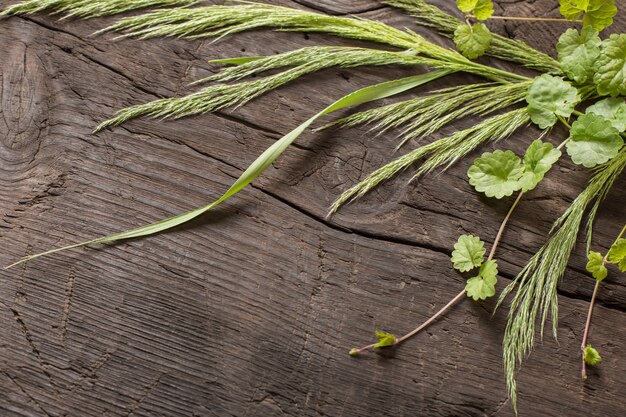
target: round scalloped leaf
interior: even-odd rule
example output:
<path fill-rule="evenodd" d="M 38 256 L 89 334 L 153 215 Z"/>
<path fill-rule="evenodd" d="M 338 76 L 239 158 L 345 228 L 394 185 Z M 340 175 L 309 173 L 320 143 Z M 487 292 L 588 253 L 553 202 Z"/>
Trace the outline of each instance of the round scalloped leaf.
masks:
<path fill-rule="evenodd" d="M 595 64 L 594 69 L 595 73 L 594 78 L 594 83 L 596 84 L 598 93 L 602 95 L 610 95 L 614 97 L 620 95 L 626 95 L 626 34 L 612 34 L 610 38 L 603 41 L 601 45 L 601 53 Z"/>
<path fill-rule="evenodd" d="M 482 192 L 488 197 L 494 197 L 499 199 L 510 195 L 521 188 L 520 179 L 524 171 L 520 158 L 516 156 L 511 150 L 504 151 L 498 150 L 492 153 L 487 152 L 475 160 L 473 165 L 469 168 L 468 172 L 469 182 L 477 191 Z"/>
<path fill-rule="evenodd" d="M 528 105 L 528 112 L 533 122 L 543 129 L 553 126 L 557 120 L 557 116 L 569 117 L 580 100 L 577 90 L 572 86 L 563 80 L 563 78 L 545 74 L 536 78 L 528 91 L 526 98 Z"/>
<path fill-rule="evenodd" d="M 609 251 L 607 257 L 610 263 L 618 264 L 619 271 L 626 272 L 626 239 L 621 238 L 616 241 L 612 246 Z"/>
<path fill-rule="evenodd" d="M 585 26 L 580 33 L 575 29 L 569 29 L 561 35 L 557 44 L 558 59 L 565 74 L 572 80 L 579 84 L 585 84 L 593 80 L 594 72 L 594 65 L 600 54 L 600 47 L 601 41 L 598 30 L 590 26 Z"/>
<path fill-rule="evenodd" d="M 602 116 L 593 113 L 581 115 L 572 125 L 570 132 L 570 139 L 567 143 L 567 152 L 571 157 L 573 162 L 589 168 L 606 162 L 616 156 L 624 143 L 619 131 L 614 127 Z"/>
<path fill-rule="evenodd" d="M 583 25 L 586 26 L 590 25 L 600 31 L 609 26 L 613 23 L 613 17 L 617 12 L 617 8 L 614 3 L 614 0 L 560 0 L 560 12 L 567 20 L 578 20 L 584 12 L 583 21 Z"/>
<path fill-rule="evenodd" d="M 524 169 L 524 173 L 520 180 L 521 185 L 524 192 L 534 189 L 538 183 L 542 180 L 544 176 L 551 168 L 556 161 L 560 158 L 561 154 L 559 150 L 554 148 L 552 144 L 543 142 L 538 139 L 531 143 L 526 152 L 523 161 Z"/>
<path fill-rule="evenodd" d="M 474 59 L 484 55 L 490 44 L 492 37 L 492 35 L 487 26 L 481 23 L 477 23 L 471 26 L 461 23 L 454 32 L 454 40 L 457 50 L 470 59 Z"/>
<path fill-rule="evenodd" d="M 489 260 L 482 264 L 482 265 L 477 276 L 468 279 L 465 288 L 467 296 L 474 299 L 476 301 L 485 299 L 495 295 L 495 287 L 497 280 L 497 276 L 498 270 L 496 261 L 492 260 Z"/>
<path fill-rule="evenodd" d="M 494 8 L 493 4 L 491 0 L 457 0 L 457 5 L 460 10 L 465 13 L 472 13 L 474 17 L 480 20 L 485 20 L 489 18 L 494 12 Z"/>
<path fill-rule="evenodd" d="M 591 273 L 596 280 L 601 281 L 605 279 L 608 274 L 608 270 L 604 265 L 604 258 L 601 253 L 593 251 L 588 252 L 588 261 L 586 265 L 586 270 Z"/>
<path fill-rule="evenodd" d="M 602 116 L 609 121 L 609 123 L 619 131 L 622 132 L 626 130 L 626 102 L 621 98 L 610 97 L 600 101 L 588 107 L 585 112 L 588 113 L 593 113 Z"/>
<path fill-rule="evenodd" d="M 595 366 L 599 364 L 602 360 L 602 358 L 598 351 L 594 348 L 593 348 L 591 344 L 587 344 L 584 349 L 583 358 L 586 364 L 591 366 Z"/>
<path fill-rule="evenodd" d="M 486 250 L 483 243 L 479 237 L 471 235 L 460 235 L 456 244 L 455 243 L 451 258 L 453 265 L 453 267 L 461 272 L 466 272 L 479 266 L 482 264 Z"/>

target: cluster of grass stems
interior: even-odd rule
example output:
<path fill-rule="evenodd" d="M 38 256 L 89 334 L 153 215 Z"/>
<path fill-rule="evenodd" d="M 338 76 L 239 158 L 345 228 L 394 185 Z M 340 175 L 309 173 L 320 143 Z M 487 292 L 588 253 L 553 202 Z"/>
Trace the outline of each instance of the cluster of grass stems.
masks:
<path fill-rule="evenodd" d="M 218 38 L 262 27 L 282 31 L 315 32 L 375 43 L 381 47 L 314 46 L 271 56 L 233 58 L 213 61 L 230 65 L 215 75 L 197 82 L 209 85 L 188 96 L 162 99 L 122 109 L 112 118 L 99 125 L 95 131 L 124 123 L 136 117 L 177 118 L 214 111 L 228 107 L 236 108 L 261 95 L 308 74 L 330 67 L 386 66 L 391 65 L 415 67 L 417 75 L 364 88 L 338 100 L 294 129 L 260 156 L 220 199 L 197 209 L 136 229 L 49 251 L 22 259 L 17 263 L 71 248 L 106 243 L 153 234 L 181 224 L 211 209 L 239 191 L 257 177 L 307 128 L 319 117 L 345 107 L 395 95 L 453 73 L 464 72 L 483 77 L 485 82 L 437 90 L 427 94 L 354 114 L 331 124 L 342 127 L 369 123 L 375 131 L 384 132 L 392 128 L 402 128 L 399 148 L 409 140 L 429 137 L 445 126 L 466 117 L 483 118 L 480 122 L 439 139 L 419 146 L 371 173 L 359 183 L 346 190 L 331 206 L 329 216 L 345 204 L 362 196 L 382 182 L 419 163 L 413 178 L 447 168 L 483 144 L 507 138 L 531 122 L 526 109 L 521 105 L 532 82 L 529 77 L 468 60 L 455 50 L 440 46 L 407 29 L 400 30 L 380 22 L 360 18 L 331 16 L 307 11 L 264 4 L 244 3 L 228 6 L 199 6 L 195 0 L 31 0 L 7 7 L 2 16 L 47 12 L 87 18 L 109 15 L 155 6 L 159 9 L 124 18 L 99 32 L 118 32 L 120 37 L 140 37 Z M 557 285 L 565 270 L 586 212 L 590 209 L 589 228 L 600 203 L 626 165 L 626 151 L 622 150 L 618 157 L 597 169 L 588 185 L 555 224 L 549 240 L 529 261 L 516 278 L 501 294 L 499 304 L 514 291 L 503 343 L 503 355 L 508 389 L 514 404 L 516 399 L 516 369 L 532 349 L 539 321 L 539 334 L 543 334 L 546 321 L 551 318 L 555 336 L 558 316 Z M 521 42 L 495 34 L 487 55 L 516 63 L 541 72 L 561 75 L 559 62 Z M 462 21 L 421 0 L 387 0 L 388 4 L 403 9 L 416 18 L 417 22 L 451 38 Z M 524 193 L 520 193 L 503 221 L 488 258 L 493 257 L 505 226 Z M 463 297 L 463 291 L 421 327 L 398 339 L 398 343 L 418 332 Z M 270 76 L 263 73 L 279 69 Z"/>

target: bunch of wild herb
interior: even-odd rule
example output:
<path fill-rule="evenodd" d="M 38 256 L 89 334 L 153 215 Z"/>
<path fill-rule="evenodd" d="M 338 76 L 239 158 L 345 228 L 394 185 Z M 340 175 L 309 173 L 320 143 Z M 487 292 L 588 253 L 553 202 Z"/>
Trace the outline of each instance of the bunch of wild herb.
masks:
<path fill-rule="evenodd" d="M 330 67 L 345 67 L 399 65 L 416 68 L 416 75 L 383 82 L 354 91 L 309 118 L 263 152 L 219 199 L 202 207 L 145 226 L 25 257 L 15 264 L 68 249 L 151 235 L 185 223 L 235 195 L 260 175 L 294 140 L 320 117 L 340 109 L 396 95 L 462 71 L 484 78 L 480 83 L 449 88 L 350 115 L 331 124 L 342 128 L 366 123 L 379 132 L 401 127 L 401 147 L 410 139 L 426 137 L 462 118 L 481 119 L 471 126 L 414 149 L 371 173 L 365 179 L 347 189 L 330 208 L 329 216 L 345 204 L 359 198 L 382 182 L 419 163 L 413 178 L 438 170 L 445 170 L 483 144 L 501 140 L 532 123 L 543 131 L 521 157 L 509 150 L 488 151 L 475 160 L 467 172 L 469 184 L 489 198 L 516 196 L 488 251 L 478 235 L 461 235 L 451 255 L 452 267 L 462 273 L 473 272 L 458 295 L 420 326 L 401 337 L 376 330 L 378 342 L 350 350 L 351 355 L 400 343 L 424 329 L 455 304 L 469 297 L 477 302 L 495 295 L 498 270 L 496 251 L 508 223 L 522 197 L 536 187 L 565 152 L 575 163 L 594 170 L 590 181 L 555 224 L 549 238 L 500 295 L 498 305 L 510 294 L 512 298 L 503 343 L 503 356 L 508 392 L 516 408 L 516 368 L 531 352 L 538 328 L 541 335 L 550 317 L 555 337 L 558 320 L 557 286 L 563 275 L 586 215 L 589 247 L 593 222 L 599 206 L 626 165 L 626 101 L 626 34 L 615 34 L 603 40 L 599 33 L 611 24 L 617 10 L 614 0 L 559 0 L 561 19 L 495 15 L 492 0 L 456 0 L 457 6 L 466 18 L 459 19 L 422 0 L 385 0 L 387 4 L 405 10 L 419 23 L 453 40 L 456 49 L 442 47 L 407 29 L 398 29 L 381 22 L 351 17 L 340 17 L 266 4 L 243 2 L 230 6 L 200 6 L 196 0 L 29 0 L 8 7 L 0 13 L 5 16 L 40 12 L 61 13 L 65 17 L 92 18 L 156 6 L 160 8 L 120 19 L 99 32 L 118 32 L 120 37 L 151 37 L 218 38 L 248 30 L 266 28 L 282 31 L 314 32 L 371 42 L 373 47 L 317 46 L 270 56 L 238 57 L 212 61 L 226 66 L 222 71 L 197 83 L 206 85 L 188 96 L 162 99 L 125 108 L 96 127 L 96 131 L 121 124 L 136 117 L 177 118 L 243 105 L 259 96 L 310 73 Z M 492 19 L 567 21 L 578 23 L 580 29 L 568 29 L 558 38 L 556 60 L 524 43 L 492 33 L 486 23 Z M 608 275 L 607 265 L 616 264 L 619 271 L 626 271 L 626 242 L 623 228 L 606 255 L 589 250 L 587 269 L 596 280 L 581 346 L 582 376 L 586 378 L 585 365 L 598 365 L 601 354 L 587 342 L 593 306 L 600 282 Z M 482 54 L 519 64 L 537 72 L 534 78 L 475 62 Z M 557 122 L 565 126 L 570 134 L 556 145 L 544 140 Z"/>

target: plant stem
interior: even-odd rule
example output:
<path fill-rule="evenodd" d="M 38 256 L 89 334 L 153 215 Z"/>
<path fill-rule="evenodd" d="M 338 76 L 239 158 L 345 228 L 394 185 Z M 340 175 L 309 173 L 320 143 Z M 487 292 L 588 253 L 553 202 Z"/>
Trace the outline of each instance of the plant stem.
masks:
<path fill-rule="evenodd" d="M 522 197 L 524 193 L 522 190 L 518 195 L 512 206 L 510 208 L 503 221 L 500 226 L 490 252 L 487 261 L 492 260 L 501 238 L 505 228 L 512 214 Z"/>
<path fill-rule="evenodd" d="M 460 301 L 464 296 L 466 292 L 465 288 L 456 295 L 456 296 L 437 312 L 416 328 L 408 333 L 396 339 L 393 345 L 397 345 L 405 341 L 427 327 L 439 317 Z M 524 194 L 523 190 L 519 194 L 507 213 L 500 226 L 489 254 L 488 256 L 488 260 L 492 260 L 506 226 L 513 212 Z M 355 356 L 362 352 L 376 347 L 377 343 L 373 343 L 359 348 L 355 348 L 350 351 L 351 355 Z"/>
<path fill-rule="evenodd" d="M 595 300 L 598 290 L 600 284 L 600 280 L 596 280 L 596 282 L 593 293 L 590 303 L 585 326 L 581 347 L 582 368 L 581 375 L 584 382 L 587 378 L 586 371 L 586 363 L 584 357 L 585 349 L 587 342 L 588 335 L 590 326 L 593 308 Z"/>
<path fill-rule="evenodd" d="M 582 23 L 582 20 L 569 20 L 562 18 L 544 18 L 528 17 L 506 16 L 492 16 L 488 19 L 504 20 L 519 21 L 529 21 L 550 22 L 573 23 Z"/>
<path fill-rule="evenodd" d="M 557 116 L 560 121 L 569 129 L 571 129 L 571 125 L 561 116 Z"/>
<path fill-rule="evenodd" d="M 586 381 L 587 377 L 586 370 L 586 363 L 584 357 L 585 350 L 587 343 L 588 336 L 591 322 L 592 314 L 596 296 L 600 285 L 601 280 L 596 280 L 596 282 L 590 303 L 585 326 L 581 345 L 581 349 L 582 367 L 581 372 L 582 380 Z M 625 224 L 620 233 L 611 246 L 612 246 L 623 236 L 626 231 L 626 226 Z M 607 254 L 604 256 L 603 263 L 604 265 L 607 261 L 609 252 L 607 250 Z"/>
<path fill-rule="evenodd" d="M 398 344 L 406 340 L 419 332 L 430 324 L 454 305 L 465 295 L 465 288 L 460 293 L 455 296 L 450 302 L 443 307 L 436 313 L 423 323 L 415 329 L 401 337 L 396 340 L 395 344 Z"/>

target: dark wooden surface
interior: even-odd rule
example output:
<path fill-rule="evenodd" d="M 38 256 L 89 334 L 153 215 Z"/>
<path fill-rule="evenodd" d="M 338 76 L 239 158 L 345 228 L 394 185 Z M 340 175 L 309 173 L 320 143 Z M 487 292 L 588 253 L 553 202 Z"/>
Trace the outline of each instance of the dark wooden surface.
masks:
<path fill-rule="evenodd" d="M 464 279 L 452 270 L 448 256 L 459 233 L 477 233 L 490 243 L 511 201 L 490 202 L 475 194 L 465 180 L 468 159 L 449 171 L 408 185 L 409 172 L 326 221 L 326 208 L 343 190 L 392 157 L 397 140 L 393 133 L 375 137 L 364 128 L 305 135 L 253 185 L 203 218 L 173 232 L 112 247 L 77 250 L 42 259 L 0 273 L 0 416 L 513 416 L 505 392 L 501 361 L 501 339 L 505 319 L 503 310 L 491 318 L 493 303 L 463 302 L 425 332 L 387 355 L 368 354 L 356 360 L 347 355 L 348 348 L 369 342 L 375 329 L 404 333 L 429 316 L 460 290 Z M 274 53 L 307 45 L 347 43 L 320 35 L 253 32 L 216 42 L 165 39 L 112 41 L 113 35 L 88 36 L 112 19 L 61 21 L 43 15 L 0 20 L 0 264 L 5 265 L 28 254 L 130 228 L 204 204 L 221 194 L 253 159 L 280 136 L 335 99 L 362 86 L 411 72 L 405 69 L 326 70 L 267 95 L 239 110 L 164 122 L 142 119 L 94 136 L 90 130 L 121 107 L 193 91 L 187 84 L 218 69 L 205 62 L 211 58 Z M 626 414 L 626 278 L 614 272 L 602 285 L 590 338 L 605 358 L 585 385 L 580 382 L 578 350 L 593 280 L 584 273 L 584 247 L 579 244 L 561 287 L 559 341 L 546 337 L 518 376 L 521 416 L 622 416 Z M 581 189 L 589 173 L 564 158 L 543 183 L 520 203 L 498 253 L 503 287 L 544 241 L 550 226 Z M 275 3 L 380 19 L 395 25 L 413 27 L 410 18 L 373 0 L 307 1 Z M 623 177 L 600 213 L 594 245 L 605 249 L 624 220 Z M 492 27 L 549 52 L 562 26 L 541 23 L 497 23 Z M 556 1 L 499 1 L 498 13 L 514 15 L 556 15 Z M 538 133 L 529 127 L 500 145 L 520 152 Z M 438 82 L 438 86 L 468 81 L 470 77 L 457 76 Z M 626 30 L 623 10 L 614 30 Z M 564 132 L 556 128 L 550 139 L 561 142 Z"/>

